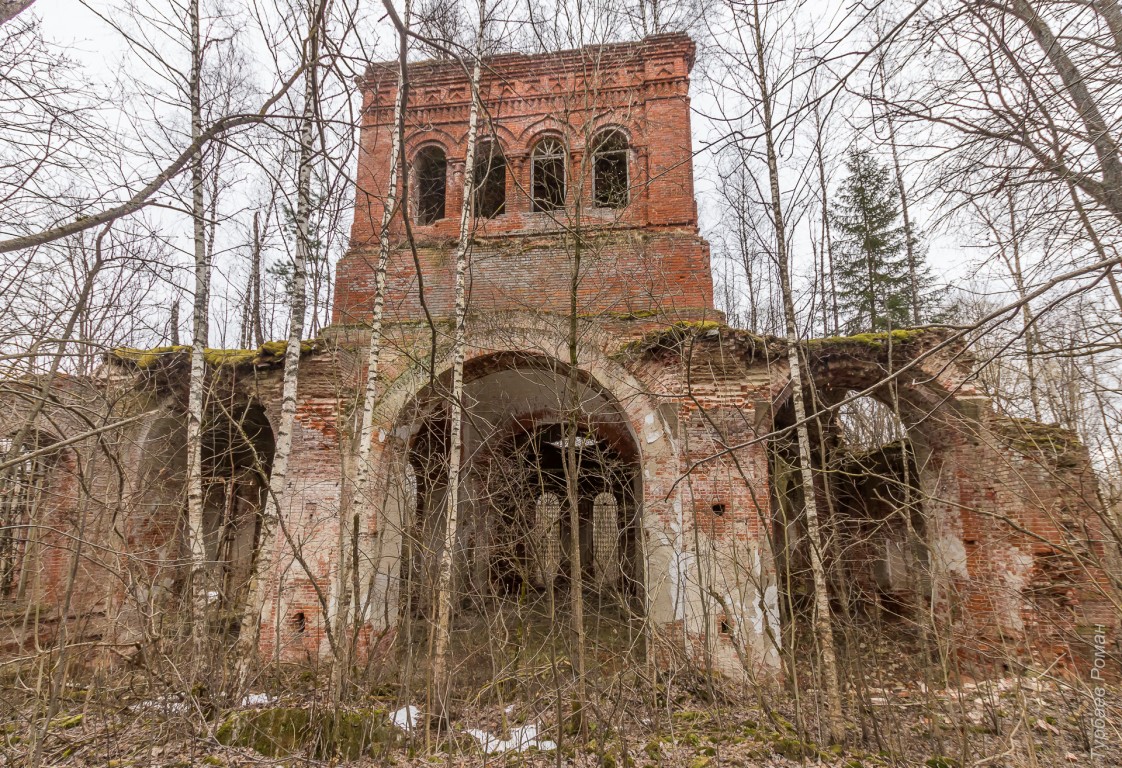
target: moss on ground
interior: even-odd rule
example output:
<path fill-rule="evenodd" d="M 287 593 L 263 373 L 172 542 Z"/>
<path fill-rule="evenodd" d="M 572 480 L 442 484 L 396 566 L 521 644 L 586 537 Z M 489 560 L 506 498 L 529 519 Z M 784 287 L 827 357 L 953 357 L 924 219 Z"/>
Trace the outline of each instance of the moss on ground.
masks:
<path fill-rule="evenodd" d="M 239 711 L 230 714 L 217 730 L 216 737 L 223 745 L 247 747 L 267 756 L 276 757 L 305 752 L 318 759 L 340 758 L 350 760 L 373 755 L 376 747 L 396 746 L 401 736 L 387 721 L 383 710 L 330 711 L 314 712 L 302 708 L 276 707 L 266 709 Z"/>

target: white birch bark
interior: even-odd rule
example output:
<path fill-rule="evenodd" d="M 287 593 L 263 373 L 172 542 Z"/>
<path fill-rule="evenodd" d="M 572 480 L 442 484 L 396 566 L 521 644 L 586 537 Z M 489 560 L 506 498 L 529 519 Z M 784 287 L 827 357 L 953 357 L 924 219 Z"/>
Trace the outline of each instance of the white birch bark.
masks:
<path fill-rule="evenodd" d="M 385 193 L 379 235 L 379 249 L 375 272 L 375 285 L 367 360 L 367 369 L 357 448 L 355 486 L 351 504 L 350 531 L 357 534 L 360 523 L 360 512 L 373 501 L 368 497 L 372 467 L 373 419 L 378 391 L 379 367 L 384 312 L 387 265 L 390 252 L 390 224 L 398 206 L 399 178 L 405 166 L 402 143 L 402 136 L 407 95 L 407 65 L 408 33 L 411 16 L 412 0 L 405 0 L 399 31 L 399 57 L 398 82 L 394 106 L 389 176 Z M 359 595 L 352 595 L 351 577 L 359 565 L 350 559 L 355 547 L 349 544 L 347 535 L 341 535 L 339 548 L 340 562 L 345 564 L 339 569 L 338 590 L 339 594 L 336 637 L 343 640 L 352 600 L 358 601 Z M 354 621 L 361 621 L 356 604 Z M 347 527 L 341 523 L 341 532 Z"/>
<path fill-rule="evenodd" d="M 203 525 L 202 428 L 204 415 L 205 361 L 204 357 L 208 339 L 210 266 L 208 262 L 204 202 L 202 148 L 191 159 L 191 179 L 195 283 L 193 303 L 193 322 L 186 437 L 187 449 L 187 501 L 188 517 L 187 534 L 189 553 L 189 590 L 191 633 L 197 644 L 204 631 L 206 596 L 205 576 L 206 556 Z M 192 58 L 189 79 L 189 103 L 191 115 L 191 138 L 194 143 L 202 133 L 201 88 L 202 47 L 198 0 L 191 0 L 189 4 L 190 45 Z"/>
<path fill-rule="evenodd" d="M 447 657 L 450 635 L 452 603 L 451 587 L 455 544 L 457 537 L 459 486 L 462 443 L 462 415 L 463 372 L 466 348 L 466 275 L 471 246 L 470 227 L 473 208 L 474 166 L 479 117 L 481 108 L 479 87 L 482 73 L 482 57 L 484 37 L 485 0 L 479 0 L 479 17 L 471 82 L 472 98 L 466 142 L 463 193 L 460 216 L 459 238 L 455 253 L 455 281 L 452 384 L 451 388 L 447 502 L 444 534 L 438 569 L 436 591 L 437 605 L 433 647 L 432 673 L 437 702 L 442 712 L 447 690 Z"/>
<path fill-rule="evenodd" d="M 776 236 L 777 261 L 784 309 L 785 326 L 799 454 L 800 474 L 803 492 L 815 602 L 814 626 L 821 660 L 823 681 L 827 696 L 827 719 L 831 739 L 836 743 L 842 742 L 845 736 L 830 608 L 822 555 L 822 542 L 811 462 L 811 451 L 803 391 L 803 379 L 799 356 L 799 338 L 789 270 L 785 222 L 779 183 L 778 157 L 774 137 L 772 93 L 767 76 L 764 41 L 758 0 L 753 0 L 753 29 L 756 59 L 756 77 L 763 120 L 762 134 L 765 144 L 768 168 L 770 197 Z"/>
<path fill-rule="evenodd" d="M 318 4 L 310 8 L 309 29 L 306 47 L 304 104 L 300 123 L 297 186 L 297 202 L 295 216 L 296 237 L 291 289 L 289 330 L 284 361 L 281 413 L 276 435 L 274 456 L 258 545 L 259 550 L 251 577 L 238 645 L 239 683 L 243 688 L 248 677 L 249 661 L 253 658 L 260 636 L 262 614 L 265 606 L 282 506 L 286 493 L 287 470 L 291 452 L 297 405 L 298 377 L 306 307 L 306 273 L 309 247 L 310 191 L 315 136 L 314 125 L 318 46 L 321 23 Z"/>

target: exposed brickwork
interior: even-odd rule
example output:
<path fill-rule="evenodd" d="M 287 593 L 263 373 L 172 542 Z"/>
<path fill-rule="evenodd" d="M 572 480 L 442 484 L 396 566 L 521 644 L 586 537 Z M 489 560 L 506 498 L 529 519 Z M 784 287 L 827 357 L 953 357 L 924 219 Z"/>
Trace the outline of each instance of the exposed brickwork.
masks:
<path fill-rule="evenodd" d="M 465 542 L 488 541 L 490 507 L 475 504 L 487 461 L 502 459 L 506 439 L 560 422 L 569 356 L 570 269 L 577 251 L 572 229 L 579 226 L 582 269 L 577 291 L 577 379 L 592 410 L 580 414 L 582 425 L 617 454 L 628 481 L 613 489 L 625 511 L 627 560 L 652 627 L 652 649 L 667 664 L 704 660 L 731 674 L 747 663 L 769 675 L 779 671 L 780 618 L 776 561 L 790 553 L 770 551 L 783 476 L 770 449 L 789 437 L 790 383 L 783 343 L 722 327 L 713 308 L 708 246 L 697 234 L 691 159 L 688 84 L 694 46 L 685 36 L 673 35 L 536 57 L 504 56 L 489 61 L 483 101 L 507 161 L 505 214 L 475 222 L 465 374 L 474 402 L 497 422 L 489 435 L 471 420 L 464 485 Z M 363 599 L 369 607 L 357 631 L 364 648 L 385 648 L 401 619 L 403 536 L 425 504 L 440 505 L 439 470 L 413 481 L 432 485 L 412 494 L 406 468 L 427 436 L 436 444 L 450 361 L 453 264 L 469 94 L 462 70 L 446 63 L 414 65 L 406 155 L 439 142 L 448 157 L 446 217 L 414 228 L 427 305 L 437 323 L 425 323 L 413 255 L 395 218 L 372 450 L 375 464 L 370 498 L 353 500 L 355 427 L 363 381 L 377 235 L 387 168 L 394 69 L 374 66 L 365 79 L 357 207 L 350 250 L 339 265 L 334 325 L 301 363 L 293 448 L 279 513 L 284 523 L 273 552 L 260 648 L 264 655 L 296 662 L 330 657 L 327 634 L 339 596 L 340 522 L 358 514 Z M 817 401 L 831 403 L 909 365 L 899 384 L 901 411 L 915 455 L 939 631 L 981 656 L 1009 651 L 1066 662 L 1084 657 L 1088 627 L 1118 624 L 1101 592 L 1108 586 L 1094 558 L 1108 558 L 1096 521 L 1094 479 L 1085 450 L 1065 434 L 1001 420 L 972 386 L 971 361 L 936 332 L 809 342 L 805 351 Z M 75 534 L 91 545 L 81 559 L 71 615 L 88 635 L 113 632 L 122 643 L 176 632 L 185 562 L 184 415 L 188 355 L 181 349 L 140 366 L 135 359 L 109 359 L 104 376 L 86 381 L 62 379 L 38 426 L 61 440 L 90 428 L 77 414 L 97 414 L 106 421 L 143 414 L 123 428 L 61 448 L 38 519 L 45 533 L 25 567 L 34 569 L 33 588 L 0 616 L 21 617 L 30 605 L 57 614 L 71 567 Z M 273 355 L 211 370 L 212 396 L 227 405 L 256 406 L 275 432 L 280 420 L 282 369 Z M 595 208 L 588 182 L 590 143 L 597 129 L 621 128 L 629 139 L 630 204 L 621 209 Z M 530 210 L 530 151 L 542 136 L 559 136 L 569 149 L 569 206 L 551 215 Z M 486 585 L 490 577 L 487 563 L 462 566 L 456 577 Z M 35 641 L 9 619 L 1 644 L 22 645 Z M 14 395 L 2 401 L 10 414 L 25 412 L 27 399 Z M 865 560 L 880 557 L 877 545 L 860 550 Z M 888 402 L 893 392 L 883 385 L 872 394 Z M 1073 552 L 1093 567 L 1076 568 Z"/>
<path fill-rule="evenodd" d="M 638 43 L 602 46 L 540 56 L 504 55 L 488 61 L 482 93 L 488 132 L 495 136 L 507 160 L 505 213 L 492 219 L 475 218 L 471 286 L 473 304 L 492 310 L 568 311 L 572 232 L 580 231 L 586 259 L 579 292 L 582 313 L 710 310 L 713 306 L 708 245 L 698 237 L 693 185 L 688 79 L 695 49 L 683 35 L 662 35 Z M 451 243 L 458 235 L 470 88 L 461 66 L 434 61 L 410 67 L 412 88 L 407 116 L 406 158 L 411 162 L 421 147 L 439 144 L 448 156 L 446 217 L 430 224 L 413 223 L 429 309 L 440 317 L 450 315 L 452 282 Z M 358 322 L 369 318 L 376 247 L 388 174 L 396 68 L 384 65 L 373 67 L 364 80 L 364 114 L 351 251 L 340 261 L 336 293 L 335 322 Z M 596 207 L 592 198 L 591 144 L 600 129 L 619 128 L 628 136 L 630 203 L 621 209 Z M 568 149 L 566 209 L 545 213 L 531 210 L 531 153 L 536 143 L 546 136 L 558 136 Z M 412 253 L 400 246 L 404 233 L 400 215 L 390 229 L 396 246 L 390 262 L 386 317 L 413 321 L 421 316 Z"/>

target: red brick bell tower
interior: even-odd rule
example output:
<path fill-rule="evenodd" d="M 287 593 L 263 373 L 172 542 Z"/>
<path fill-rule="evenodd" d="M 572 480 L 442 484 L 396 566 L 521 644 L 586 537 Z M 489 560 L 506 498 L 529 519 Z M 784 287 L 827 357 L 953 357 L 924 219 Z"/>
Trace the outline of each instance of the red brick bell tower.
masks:
<path fill-rule="evenodd" d="M 695 46 L 685 34 L 651 36 L 639 42 L 598 46 L 533 56 L 505 55 L 486 60 L 482 89 L 484 110 L 477 153 L 469 309 L 473 312 L 504 311 L 569 312 L 571 262 L 578 249 L 582 259 L 577 301 L 582 315 L 697 317 L 713 309 L 708 243 L 699 237 L 694 193 L 688 87 Z M 437 317 L 452 314 L 453 254 L 461 208 L 470 97 L 469 81 L 459 62 L 432 61 L 411 65 L 405 151 L 409 169 L 408 209 L 427 307 Z M 372 65 L 362 83 L 364 107 L 355 214 L 350 250 L 338 265 L 334 320 L 341 325 L 368 321 L 373 300 L 377 238 L 389 169 L 397 64 Z M 392 221 L 386 321 L 408 321 L 423 318 L 414 256 L 400 213 Z"/>

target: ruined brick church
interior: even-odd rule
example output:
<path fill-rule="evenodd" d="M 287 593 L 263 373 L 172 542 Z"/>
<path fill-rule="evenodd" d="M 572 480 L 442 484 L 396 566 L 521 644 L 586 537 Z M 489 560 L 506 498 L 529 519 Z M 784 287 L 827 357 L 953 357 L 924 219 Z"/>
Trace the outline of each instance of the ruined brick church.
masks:
<path fill-rule="evenodd" d="M 482 91 L 484 117 L 476 157 L 456 583 L 461 613 L 472 610 L 472 596 L 567 591 L 571 541 L 579 540 L 585 590 L 602 601 L 615 595 L 660 663 L 689 658 L 727 673 L 778 673 L 786 623 L 808 587 L 779 574 L 798 571 L 806 553 L 784 343 L 727 327 L 714 305 L 708 243 L 698 234 L 688 88 L 695 47 L 681 34 L 643 40 L 533 56 L 503 55 L 488 61 Z M 445 506 L 454 250 L 462 200 L 470 88 L 461 66 L 449 61 L 413 64 L 406 134 L 408 217 L 393 218 L 374 444 L 377 471 L 371 499 L 352 499 L 357 418 L 361 405 L 384 193 L 389 175 L 396 69 L 374 65 L 362 84 L 364 107 L 355 215 L 349 251 L 338 265 L 333 324 L 302 353 L 294 443 L 279 511 L 283 531 L 270 558 L 260 646 L 266 656 L 297 662 L 324 657 L 339 595 L 341 551 L 356 511 L 360 634 L 369 645 L 393 638 L 395 628 L 426 609 Z M 970 650 L 1069 662 L 1085 656 L 1088 634 L 1097 625 L 1116 626 L 1105 568 L 1113 556 L 1099 530 L 1096 483 L 1085 448 L 1061 429 L 1000 416 L 975 386 L 972 360 L 962 345 L 933 330 L 805 341 L 810 403 L 824 409 L 861 390 L 899 409 L 907 439 L 866 452 L 845 451 L 833 412 L 824 410 L 813 426 L 816 443 L 851 462 L 849 471 L 819 475 L 829 565 L 839 577 L 835 605 L 887 605 L 933 612 L 939 630 Z M 172 628 L 184 577 L 187 350 L 114 351 L 95 378 L 57 378 L 27 440 L 24 460 L 7 479 L 0 528 L 0 648 L 19 648 L 67 620 L 80 633 L 128 645 Z M 212 351 L 204 454 L 207 548 L 218 611 L 235 623 L 259 542 L 259 524 L 280 411 L 283 355 L 270 344 L 258 351 Z M 12 425 L 29 410 L 42 381 L 11 382 L 0 395 Z M 577 467 L 565 458 L 576 439 Z"/>

